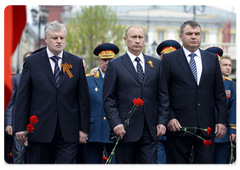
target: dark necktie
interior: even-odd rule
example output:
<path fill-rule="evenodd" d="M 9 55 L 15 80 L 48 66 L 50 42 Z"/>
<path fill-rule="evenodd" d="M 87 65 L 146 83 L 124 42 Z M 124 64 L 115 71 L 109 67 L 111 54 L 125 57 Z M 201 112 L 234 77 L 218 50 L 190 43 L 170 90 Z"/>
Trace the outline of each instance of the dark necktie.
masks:
<path fill-rule="evenodd" d="M 144 77 L 143 69 L 140 62 L 140 58 L 138 57 L 136 57 L 135 60 L 137 63 L 137 73 L 139 77 L 139 81 L 140 79 L 141 84 L 143 84 L 144 78 Z"/>
<path fill-rule="evenodd" d="M 50 58 L 54 61 L 55 65 L 54 70 L 54 75 L 55 81 L 57 88 L 59 85 L 60 73 L 60 69 L 58 64 L 58 60 L 61 58 L 57 56 L 54 56 Z"/>
<path fill-rule="evenodd" d="M 192 53 L 189 55 L 191 58 L 189 62 L 189 65 L 192 71 L 194 77 L 197 83 L 198 81 L 197 69 L 196 64 L 194 58 L 196 55 L 195 53 Z"/>

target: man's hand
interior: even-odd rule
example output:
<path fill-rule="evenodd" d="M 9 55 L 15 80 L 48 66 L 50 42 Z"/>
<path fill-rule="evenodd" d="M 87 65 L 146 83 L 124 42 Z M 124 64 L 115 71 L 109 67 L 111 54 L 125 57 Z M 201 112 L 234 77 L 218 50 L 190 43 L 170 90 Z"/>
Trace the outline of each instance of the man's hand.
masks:
<path fill-rule="evenodd" d="M 220 123 L 219 123 L 215 125 L 215 134 L 218 134 L 216 136 L 217 138 L 221 138 L 225 136 L 226 130 L 226 126 Z"/>
<path fill-rule="evenodd" d="M 233 142 L 236 140 L 236 134 L 230 134 L 229 136 L 229 140 Z"/>
<path fill-rule="evenodd" d="M 161 136 L 165 134 L 166 132 L 166 127 L 164 125 L 160 124 L 158 125 L 157 126 L 157 136 Z"/>
<path fill-rule="evenodd" d="M 88 137 L 88 136 L 87 132 L 81 131 L 79 131 L 79 143 L 87 143 Z"/>
<path fill-rule="evenodd" d="M 120 136 L 121 140 L 122 139 L 126 132 L 124 128 L 123 124 L 120 124 L 116 126 L 113 128 L 114 133 L 118 136 Z"/>
<path fill-rule="evenodd" d="M 177 119 L 171 119 L 168 124 L 168 129 L 172 132 L 180 131 L 182 127 Z"/>
<path fill-rule="evenodd" d="M 5 129 L 6 133 L 9 135 L 13 135 L 12 130 L 12 126 L 11 125 L 7 125 Z"/>
<path fill-rule="evenodd" d="M 27 138 L 24 136 L 26 136 L 26 132 L 24 131 L 18 131 L 20 132 L 16 132 L 15 135 L 17 139 L 21 145 L 24 144 L 28 143 L 27 142 Z"/>

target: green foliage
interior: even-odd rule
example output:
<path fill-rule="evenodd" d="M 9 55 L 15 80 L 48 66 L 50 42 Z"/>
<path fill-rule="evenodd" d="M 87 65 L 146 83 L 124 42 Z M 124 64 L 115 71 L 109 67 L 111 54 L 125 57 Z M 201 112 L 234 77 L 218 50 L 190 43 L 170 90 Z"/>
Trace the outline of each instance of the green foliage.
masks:
<path fill-rule="evenodd" d="M 100 6 L 81 6 L 81 9 L 76 13 L 76 17 L 70 19 L 66 25 L 68 31 L 67 36 L 67 44 L 65 50 L 72 53 L 76 55 L 85 57 L 87 62 L 88 68 L 88 72 L 94 67 L 98 66 L 95 55 L 93 54 L 93 50 L 99 45 L 103 43 L 113 43 L 118 46 L 121 53 L 122 49 L 123 39 L 125 28 L 117 23 L 117 16 L 115 12 L 111 8 L 107 6 L 102 5 Z"/>

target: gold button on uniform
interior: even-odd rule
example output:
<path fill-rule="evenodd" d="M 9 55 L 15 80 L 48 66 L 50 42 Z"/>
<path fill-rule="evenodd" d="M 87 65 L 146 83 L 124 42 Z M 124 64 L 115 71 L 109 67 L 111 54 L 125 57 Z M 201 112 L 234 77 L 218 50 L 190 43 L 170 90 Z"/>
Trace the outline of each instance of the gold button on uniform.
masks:
<path fill-rule="evenodd" d="M 103 117 L 104 120 L 106 120 L 106 117 Z"/>

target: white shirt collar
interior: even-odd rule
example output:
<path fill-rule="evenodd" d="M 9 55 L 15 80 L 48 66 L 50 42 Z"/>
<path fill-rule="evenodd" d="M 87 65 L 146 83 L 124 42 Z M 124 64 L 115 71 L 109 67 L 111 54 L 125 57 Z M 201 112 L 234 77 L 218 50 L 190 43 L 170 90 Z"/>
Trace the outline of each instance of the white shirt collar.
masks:
<path fill-rule="evenodd" d="M 136 56 L 127 50 L 127 53 L 130 58 L 132 62 L 136 62 L 135 59 L 137 57 L 139 57 L 141 61 L 140 60 L 141 64 L 144 64 L 144 58 L 142 53 L 138 56 Z"/>
<path fill-rule="evenodd" d="M 99 66 L 99 69 L 103 79 L 104 79 L 105 73 L 104 74 Z"/>
<path fill-rule="evenodd" d="M 183 50 L 185 54 L 186 57 L 189 57 L 189 54 L 193 53 L 188 50 L 183 46 Z M 196 56 L 201 58 L 200 50 L 198 49 L 194 52 L 196 55 Z"/>
<path fill-rule="evenodd" d="M 49 58 L 53 56 L 55 56 L 49 49 L 47 46 L 47 53 Z M 59 57 L 62 59 L 63 54 L 63 50 L 58 56 Z"/>

